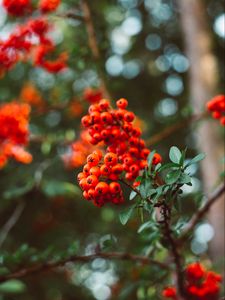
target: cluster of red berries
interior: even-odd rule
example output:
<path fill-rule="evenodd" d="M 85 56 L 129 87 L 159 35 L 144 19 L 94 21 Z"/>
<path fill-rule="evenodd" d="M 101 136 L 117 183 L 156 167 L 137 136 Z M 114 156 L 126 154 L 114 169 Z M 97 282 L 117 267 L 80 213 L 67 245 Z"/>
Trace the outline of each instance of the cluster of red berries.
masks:
<path fill-rule="evenodd" d="M 85 164 L 83 168 L 83 172 L 79 173 L 77 178 L 80 186 L 84 192 L 83 193 L 84 198 L 88 200 L 93 202 L 95 205 L 100 207 L 106 203 L 110 202 L 115 204 L 119 204 L 124 202 L 123 194 L 121 188 L 120 184 L 117 182 L 121 173 L 123 172 L 123 167 L 118 161 L 117 155 L 113 153 L 108 153 L 103 157 L 101 150 L 96 150 L 87 157 L 87 164 Z"/>
<path fill-rule="evenodd" d="M 82 118 L 82 125 L 87 128 L 90 135 L 90 140 L 91 144 L 96 145 L 101 142 L 102 142 L 107 146 L 106 151 L 116 154 L 118 156 L 118 160 L 124 168 L 122 169 L 126 172 L 125 179 L 133 182 L 139 174 L 140 171 L 147 167 L 147 158 L 150 152 L 150 150 L 146 148 L 144 140 L 140 138 L 141 134 L 140 128 L 136 127 L 132 124 L 135 118 L 134 113 L 126 110 L 128 103 L 126 99 L 123 98 L 116 101 L 117 109 L 113 109 L 110 105 L 109 101 L 103 99 L 98 104 L 94 104 L 89 107 L 89 114 Z M 153 160 L 153 164 L 158 164 L 161 160 L 161 156 L 156 153 Z"/>
<path fill-rule="evenodd" d="M 99 145 L 99 142 L 106 147 L 104 159 L 104 164 L 95 152 L 88 156 L 88 160 L 87 165 L 84 166 L 83 172 L 78 175 L 78 180 L 81 187 L 84 191 L 84 197 L 89 200 L 94 200 L 96 205 L 102 206 L 106 202 L 120 203 L 124 201 L 120 185 L 117 181 L 120 179 L 130 181 L 136 188 L 141 182 L 134 182 L 142 170 L 148 166 L 147 160 L 150 150 L 146 148 L 144 140 L 140 138 L 141 134 L 140 128 L 134 126 L 133 123 L 135 117 L 134 113 L 126 110 L 128 103 L 126 99 L 123 98 L 116 101 L 117 109 L 113 109 L 110 105 L 109 101 L 104 99 L 97 104 L 92 104 L 89 108 L 89 113 L 82 118 L 82 124 L 87 129 L 90 136 L 89 141 L 92 145 Z M 90 171 L 90 160 L 94 160 L 91 163 L 93 167 L 97 167 L 98 172 L 97 175 L 102 176 L 107 181 L 114 181 L 109 184 L 106 182 L 101 182 L 100 187 L 104 186 L 103 192 L 97 193 L 97 203 L 96 200 L 96 193 L 93 193 L 93 189 L 91 189 L 91 193 L 87 192 L 88 186 L 86 183 L 89 175 L 96 176 L 96 174 L 89 173 Z M 153 164 L 157 164 L 161 162 L 161 156 L 156 153 L 153 159 Z"/>
<path fill-rule="evenodd" d="M 27 61 L 28 58 L 31 58 L 35 66 L 38 66 L 43 68 L 50 72 L 58 72 L 66 68 L 67 56 L 65 52 L 61 53 L 55 60 L 51 60 L 47 59 L 47 55 L 51 54 L 55 50 L 55 46 L 53 42 L 49 37 L 48 34 L 51 27 L 48 22 L 44 17 L 37 17 L 39 18 L 28 20 L 25 24 L 17 26 L 7 39 L 3 41 L 0 40 L 0 75 L 4 75 L 4 73 L 13 67 L 20 61 Z M 2 3 L 9 12 L 22 12 L 28 9 L 27 5 L 31 3 L 26 0 L 6 0 Z M 53 3 L 57 3 L 60 1 L 49 1 L 43 0 L 39 2 L 41 8 L 43 5 L 43 12 L 48 12 L 47 5 L 52 5 L 53 8 Z"/>
<path fill-rule="evenodd" d="M 29 131 L 29 127 L 28 129 L 29 122 L 30 106 L 26 104 L 22 104 L 14 102 L 4 104 L 0 106 L 0 129 L 1 127 L 0 134 L 0 168 L 2 168 L 7 162 L 10 157 L 14 158 L 14 159 L 23 163 L 29 163 L 33 160 L 31 154 L 25 151 L 24 148 L 28 143 Z"/>
<path fill-rule="evenodd" d="M 213 98 L 207 103 L 207 108 L 211 113 L 212 111 L 212 117 L 216 119 L 219 119 L 221 124 L 225 126 L 225 95 L 218 95 Z"/>
<path fill-rule="evenodd" d="M 205 270 L 205 269 L 201 264 L 197 262 L 198 263 L 193 263 L 187 266 L 185 273 L 186 280 L 185 285 L 185 291 L 188 296 L 192 300 L 219 300 L 219 292 L 220 288 L 221 276 L 214 272 Z M 176 300 L 178 300 L 177 296 L 176 287 L 168 287 L 164 289 L 163 294 L 164 297 Z"/>
<path fill-rule="evenodd" d="M 24 15 L 32 12 L 32 5 L 30 0 L 3 0 L 3 5 L 8 13 L 11 15 L 19 17 Z M 38 8 L 42 13 L 51 12 L 57 9 L 61 1 L 59 0 L 40 0 L 38 4 Z"/>

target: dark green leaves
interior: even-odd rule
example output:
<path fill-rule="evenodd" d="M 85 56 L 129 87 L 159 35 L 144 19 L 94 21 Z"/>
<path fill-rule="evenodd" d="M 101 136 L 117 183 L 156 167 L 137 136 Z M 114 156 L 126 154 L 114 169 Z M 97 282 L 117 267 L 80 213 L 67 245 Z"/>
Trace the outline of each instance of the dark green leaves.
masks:
<path fill-rule="evenodd" d="M 135 207 L 135 205 L 133 205 L 123 211 L 121 213 L 120 211 L 119 218 L 122 225 L 125 225 L 131 217 L 134 211 Z"/>

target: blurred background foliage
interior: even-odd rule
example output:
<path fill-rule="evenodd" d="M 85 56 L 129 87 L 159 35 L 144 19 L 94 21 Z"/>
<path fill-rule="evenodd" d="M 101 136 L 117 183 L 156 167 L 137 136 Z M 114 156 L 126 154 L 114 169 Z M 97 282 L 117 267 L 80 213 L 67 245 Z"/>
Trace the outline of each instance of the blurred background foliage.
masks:
<path fill-rule="evenodd" d="M 69 51 L 69 68 L 64 72 L 54 75 L 28 64 L 20 63 L 0 80 L 0 101 L 4 103 L 19 98 L 24 87 L 29 83 L 38 93 L 48 109 L 42 111 L 32 110 L 30 125 L 31 135 L 43 138 L 31 141 L 29 149 L 34 159 L 31 165 L 24 165 L 11 161 L 0 173 L 0 227 L 4 225 L 12 214 L 16 206 L 23 202 L 24 208 L 20 218 L 1 247 L 0 263 L 3 256 L 8 267 L 15 269 L 31 261 L 46 260 L 51 254 L 55 257 L 76 253 L 91 254 L 97 249 L 110 250 L 149 254 L 156 258 L 164 258 L 167 252 L 163 246 L 154 242 L 154 234 L 136 234 L 140 221 L 138 217 L 123 228 L 119 222 L 118 214 L 121 208 L 108 206 L 99 209 L 84 200 L 76 182 L 76 175 L 81 169 L 69 169 L 65 167 L 61 157 L 65 152 L 69 143 L 80 137 L 80 118 L 88 110 L 88 103 L 83 98 L 83 93 L 86 88 L 99 88 L 98 69 L 102 70 L 108 88 L 114 100 L 123 97 L 129 99 L 129 108 L 139 116 L 146 139 L 173 123 L 189 115 L 193 111 L 188 101 L 189 90 L 188 77 L 189 61 L 185 55 L 178 8 L 174 0 L 120 0 L 116 1 L 94 0 L 89 2 L 101 53 L 101 60 L 95 63 L 87 43 L 86 29 L 82 21 L 63 18 L 52 15 L 49 20 L 55 24 L 52 36 L 60 51 Z M 21 281 L 12 281 L 0 286 L 0 299 L 36 300 L 135 299 L 160 299 L 160 287 L 170 282 L 165 273 L 154 267 L 137 266 L 127 262 L 116 263 L 97 258 L 93 262 L 82 265 L 70 263 L 60 270 L 29 277 Z M 224 78 L 223 50 L 225 34 L 224 29 L 224 9 L 222 0 L 204 1 L 213 42 L 213 50 L 218 60 L 220 84 L 217 92 L 222 92 Z M 153 146 L 167 161 L 169 147 L 175 144 L 182 149 L 188 146 L 188 156 L 192 157 L 197 150 L 193 138 L 194 133 L 187 127 L 177 132 Z M 206 260 L 208 242 L 213 238 L 213 228 L 206 222 L 198 227 L 187 251 L 187 258 L 194 254 Z M 182 209 L 186 216 L 191 215 L 196 206 L 201 187 L 198 167 L 194 166 L 191 171 L 194 176 L 193 185 L 185 189 L 182 204 Z M 8 18 L 3 8 L 0 4 L 0 39 L 5 38 L 19 20 Z M 64 12 L 72 8 L 79 8 L 79 2 L 64 0 L 58 12 Z M 78 103 L 75 109 L 75 115 L 70 113 L 71 100 Z M 157 279 L 161 283 L 156 286 Z M 0 268 L 1 274 L 5 271 Z"/>

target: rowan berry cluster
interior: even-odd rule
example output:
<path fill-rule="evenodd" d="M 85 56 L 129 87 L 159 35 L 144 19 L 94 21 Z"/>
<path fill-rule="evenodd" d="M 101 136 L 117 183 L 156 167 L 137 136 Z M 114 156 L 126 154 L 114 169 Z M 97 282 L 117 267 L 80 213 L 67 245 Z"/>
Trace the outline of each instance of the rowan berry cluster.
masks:
<path fill-rule="evenodd" d="M 100 171 L 99 176 L 103 176 L 105 182 L 101 183 L 109 193 L 103 196 L 97 192 L 97 204 L 100 206 L 107 202 L 119 203 L 123 202 L 123 198 L 120 185 L 117 181 L 120 179 L 126 180 L 135 186 L 139 185 L 139 182 L 134 182 L 142 170 L 148 167 L 147 160 L 150 150 L 146 148 L 144 140 L 141 137 L 141 129 L 132 125 L 135 118 L 134 113 L 126 110 L 128 104 L 128 100 L 121 98 L 116 103 L 118 109 L 113 109 L 110 105 L 109 101 L 103 99 L 98 104 L 94 104 L 89 107 L 89 114 L 82 118 L 82 123 L 85 128 L 87 128 L 90 136 L 90 143 L 93 145 L 103 144 L 106 148 L 103 162 L 98 158 L 96 154 L 92 154 L 88 156 L 88 161 L 92 158 Z M 83 170 L 84 171 L 77 176 L 81 187 L 84 191 L 84 197 L 89 200 L 95 200 L 95 195 L 92 190 L 91 193 L 87 193 L 88 185 L 85 184 L 89 175 L 89 162 L 87 162 Z M 161 160 L 161 156 L 156 153 L 153 159 L 153 164 L 158 164 Z M 112 197 L 115 193 L 110 190 L 111 186 L 118 188 L 118 194 Z M 110 181 L 114 181 L 112 186 Z"/>
<path fill-rule="evenodd" d="M 188 265 L 185 271 L 185 291 L 190 299 L 195 300 L 219 300 L 219 292 L 220 288 L 221 276 L 216 273 L 211 271 L 207 271 L 199 262 Z M 168 287 L 164 289 L 163 294 L 164 297 L 176 300 L 178 299 L 176 289 L 173 287 Z"/>
<path fill-rule="evenodd" d="M 51 27 L 45 17 L 40 16 L 35 19 L 31 19 L 22 25 L 18 25 L 5 41 L 0 41 L 0 75 L 2 75 L 13 67 L 20 61 L 27 61 L 29 57 L 35 65 L 43 68 L 50 72 L 58 72 L 66 68 L 67 54 L 64 52 L 59 55 L 55 60 L 51 60 L 47 59 L 47 55 L 52 54 L 55 50 L 55 45 L 48 35 Z M 30 2 L 26 0 L 4 0 L 3 4 L 7 11 L 11 14 L 18 16 L 27 12 L 30 8 Z M 40 0 L 39 6 L 41 13 L 53 11 L 53 3 L 59 4 L 59 1 L 52 0 L 52 1 Z"/>
<path fill-rule="evenodd" d="M 33 9 L 32 6 L 32 4 L 30 0 L 3 0 L 3 5 L 8 13 L 9 15 L 20 17 L 18 16 L 23 16 L 28 13 L 31 13 Z M 61 1 L 59 0 L 40 0 L 37 7 L 42 13 L 51 12 L 57 9 Z"/>
<path fill-rule="evenodd" d="M 216 119 L 219 119 L 221 124 L 225 126 L 225 95 L 218 95 L 213 98 L 207 103 L 207 108 L 211 113 L 212 111 L 212 117 Z"/>
<path fill-rule="evenodd" d="M 29 132 L 28 125 L 29 119 L 30 109 L 29 105 L 25 104 L 21 104 L 14 102 L 9 103 L 1 105 L 0 108 L 0 129 L 1 127 L 0 134 L 0 168 L 4 167 L 10 157 L 14 158 L 14 159 L 23 163 L 29 163 L 33 160 L 31 154 L 25 151 L 24 148 L 28 143 Z"/>
<path fill-rule="evenodd" d="M 79 184 L 83 191 L 83 195 L 86 200 L 92 200 L 95 205 L 100 207 L 109 202 L 116 204 L 124 203 L 123 195 L 120 184 L 117 182 L 121 173 L 123 172 L 123 168 L 121 164 L 118 163 L 118 156 L 114 153 L 106 153 L 104 158 L 100 150 L 96 150 L 91 154 L 87 158 L 87 163 L 84 167 L 82 172 L 78 174 L 78 180 Z"/>

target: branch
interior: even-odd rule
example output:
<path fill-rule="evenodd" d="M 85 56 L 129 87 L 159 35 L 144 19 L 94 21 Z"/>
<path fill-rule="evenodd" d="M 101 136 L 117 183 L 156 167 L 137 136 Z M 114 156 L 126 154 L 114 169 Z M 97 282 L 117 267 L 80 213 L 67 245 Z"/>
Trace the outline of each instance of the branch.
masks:
<path fill-rule="evenodd" d="M 84 21 L 84 19 L 82 15 L 75 12 L 76 11 L 70 10 L 72 11 L 68 11 L 63 13 L 59 13 L 55 15 L 54 16 L 62 18 L 67 18 L 79 21 Z"/>
<path fill-rule="evenodd" d="M 83 12 L 83 19 L 86 26 L 86 29 L 88 37 L 88 41 L 90 49 L 95 60 L 97 64 L 100 81 L 100 85 L 104 95 L 109 99 L 111 98 L 105 81 L 105 77 L 104 74 L 98 66 L 99 63 L 101 58 L 100 52 L 97 41 L 96 34 L 92 18 L 90 9 L 87 1 L 85 0 L 81 0 L 81 8 Z"/>
<path fill-rule="evenodd" d="M 4 282 L 10 279 L 16 279 L 25 277 L 29 275 L 33 275 L 38 273 L 43 272 L 49 271 L 58 267 L 63 267 L 66 263 L 71 262 L 86 263 L 91 261 L 97 258 L 101 258 L 109 260 L 110 259 L 127 261 L 138 262 L 148 265 L 149 264 L 153 264 L 163 269 L 168 269 L 168 265 L 151 259 L 146 256 L 135 255 L 133 254 L 127 253 L 113 252 L 111 253 L 97 253 L 92 255 L 84 256 L 72 256 L 64 260 L 55 262 L 48 262 L 38 265 L 32 267 L 24 268 L 10 274 L 2 276 L 0 276 L 0 282 Z"/>
<path fill-rule="evenodd" d="M 178 250 L 178 246 L 175 240 L 174 240 L 170 226 L 170 217 L 171 215 L 170 208 L 164 203 L 161 208 L 161 212 L 163 219 L 163 220 L 159 222 L 162 223 L 164 228 L 163 228 L 165 236 L 169 243 L 172 256 L 175 264 L 176 270 L 176 283 L 178 295 L 178 299 L 182 300 L 186 298 L 186 294 L 184 284 L 184 276 L 182 264 L 182 258 Z"/>
<path fill-rule="evenodd" d="M 11 216 L 2 228 L 0 234 L 0 248 L 1 248 L 3 244 L 9 233 L 14 226 L 17 222 L 21 215 L 25 207 L 25 203 L 24 202 L 20 202 L 16 207 L 12 215 Z"/>
<path fill-rule="evenodd" d="M 184 228 L 182 234 L 180 238 L 181 241 L 184 241 L 187 237 L 190 231 L 191 232 L 193 230 L 198 223 L 201 218 L 209 211 L 211 207 L 220 197 L 225 191 L 225 184 L 223 183 L 215 190 L 205 203 L 193 216 Z"/>
<path fill-rule="evenodd" d="M 198 115 L 193 115 L 189 117 L 167 127 L 161 131 L 162 132 L 157 133 L 147 140 L 146 143 L 147 146 L 151 146 L 170 136 L 177 131 L 184 128 L 191 123 L 199 121 L 206 117 L 208 113 L 206 112 L 203 113 Z"/>

